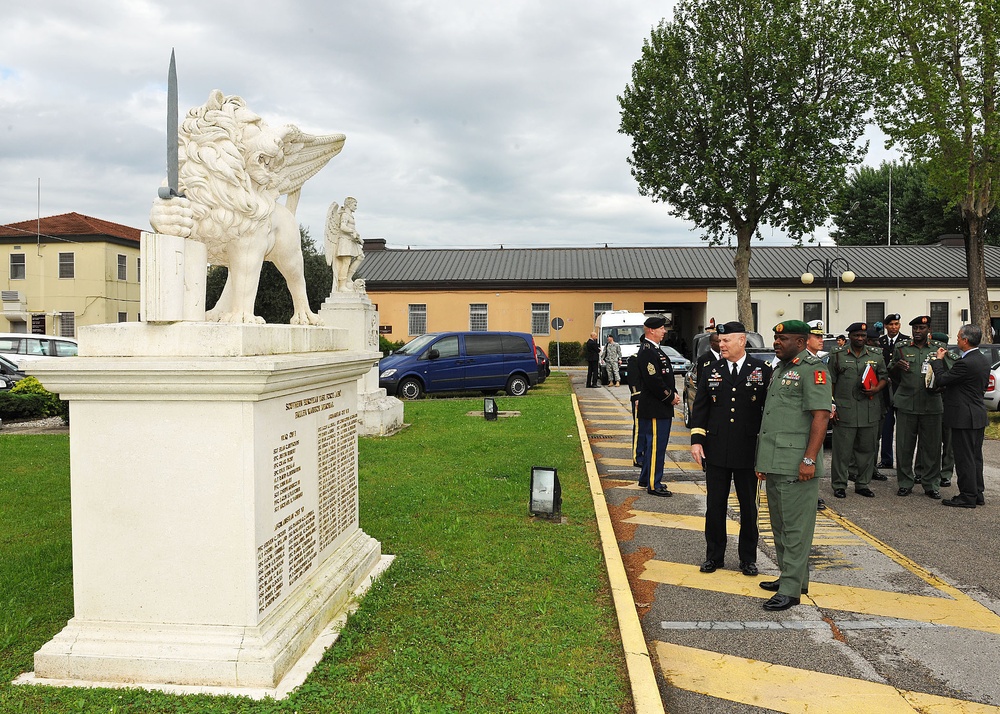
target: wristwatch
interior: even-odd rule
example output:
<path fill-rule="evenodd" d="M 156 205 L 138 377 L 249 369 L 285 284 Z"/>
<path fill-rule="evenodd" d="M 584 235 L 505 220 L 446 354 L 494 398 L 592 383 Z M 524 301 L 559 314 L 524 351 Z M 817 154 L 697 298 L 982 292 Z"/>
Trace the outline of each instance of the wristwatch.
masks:
<path fill-rule="evenodd" d="M 815 461 L 814 459 L 807 457 L 802 458 L 802 463 L 808 466 L 814 466 L 816 462 Z"/>

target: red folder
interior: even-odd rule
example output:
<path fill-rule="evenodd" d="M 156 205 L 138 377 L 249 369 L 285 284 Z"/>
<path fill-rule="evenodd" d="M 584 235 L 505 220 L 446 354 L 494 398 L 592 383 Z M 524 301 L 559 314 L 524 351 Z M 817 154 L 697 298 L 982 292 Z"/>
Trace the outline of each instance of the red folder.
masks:
<path fill-rule="evenodd" d="M 879 380 L 875 369 L 872 368 L 872 365 L 867 364 L 862 374 L 861 381 L 862 387 L 867 390 L 874 389 L 878 384 Z M 874 398 L 870 396 L 869 399 Z"/>

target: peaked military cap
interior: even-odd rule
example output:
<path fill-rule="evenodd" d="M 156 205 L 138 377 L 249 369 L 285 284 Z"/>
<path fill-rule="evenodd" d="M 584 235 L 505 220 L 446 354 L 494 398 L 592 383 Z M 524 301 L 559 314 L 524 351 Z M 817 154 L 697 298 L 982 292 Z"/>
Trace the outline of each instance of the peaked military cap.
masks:
<path fill-rule="evenodd" d="M 916 317 L 909 322 L 909 326 L 924 325 L 929 325 L 931 317 L 925 315 Z"/>
<path fill-rule="evenodd" d="M 809 334 L 824 335 L 825 331 L 824 324 L 822 320 L 814 320 L 807 323 L 807 325 L 809 328 Z"/>
<path fill-rule="evenodd" d="M 744 325 L 737 321 L 731 321 L 717 326 L 716 330 L 720 334 L 746 333 L 746 329 Z"/>
<path fill-rule="evenodd" d="M 776 325 L 772 330 L 777 334 L 789 334 L 806 335 L 810 333 L 810 325 L 800 320 L 786 320 Z"/>

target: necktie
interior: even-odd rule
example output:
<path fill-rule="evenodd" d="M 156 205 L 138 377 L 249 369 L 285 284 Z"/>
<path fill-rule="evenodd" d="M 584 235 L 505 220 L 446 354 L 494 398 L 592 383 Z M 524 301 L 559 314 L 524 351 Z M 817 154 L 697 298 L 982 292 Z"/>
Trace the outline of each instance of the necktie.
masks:
<path fill-rule="evenodd" d="M 735 380 L 737 377 L 737 364 L 735 363 L 731 363 L 731 370 L 732 376 Z"/>

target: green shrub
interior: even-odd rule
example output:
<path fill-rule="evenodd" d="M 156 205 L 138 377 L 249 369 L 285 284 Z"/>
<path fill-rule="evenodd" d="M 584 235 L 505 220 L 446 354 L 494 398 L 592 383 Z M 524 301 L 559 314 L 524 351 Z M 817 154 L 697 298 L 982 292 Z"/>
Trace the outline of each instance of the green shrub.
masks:
<path fill-rule="evenodd" d="M 0 418 L 43 418 L 51 416 L 62 416 L 64 421 L 68 421 L 68 403 L 61 400 L 58 395 L 47 391 L 35 377 L 29 376 L 18 382 L 7 392 L 0 395 L 10 397 L 0 402 Z"/>
<path fill-rule="evenodd" d="M 395 342 L 389 340 L 382 335 L 379 335 L 379 350 L 385 355 L 397 350 L 405 344 L 402 340 Z"/>
<path fill-rule="evenodd" d="M 571 341 L 567 342 L 559 342 L 559 361 L 561 365 L 572 365 L 583 364 L 583 344 L 577 341 Z M 556 341 L 550 341 L 546 351 L 549 356 L 552 366 L 556 365 Z"/>
<path fill-rule="evenodd" d="M 46 416 L 45 412 L 49 404 L 48 398 L 44 395 L 38 394 L 15 394 L 10 390 L 0 391 L 0 419 L 34 419 Z"/>

